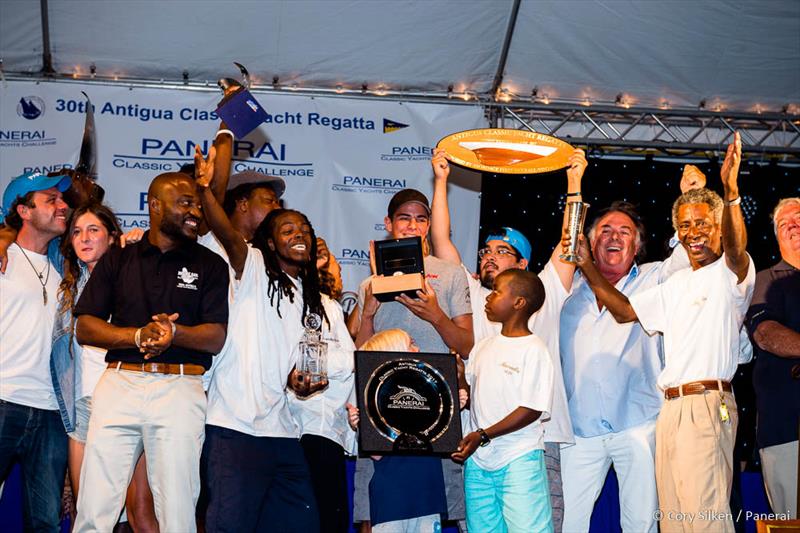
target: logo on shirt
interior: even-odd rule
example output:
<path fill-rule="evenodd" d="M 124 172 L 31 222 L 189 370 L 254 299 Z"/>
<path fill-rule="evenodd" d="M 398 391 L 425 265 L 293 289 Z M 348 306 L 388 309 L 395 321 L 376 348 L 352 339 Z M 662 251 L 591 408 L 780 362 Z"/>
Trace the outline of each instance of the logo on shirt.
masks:
<path fill-rule="evenodd" d="M 505 369 L 504 372 L 509 375 L 512 375 L 512 372 L 518 374 L 521 370 L 517 367 L 513 366 L 506 362 L 502 362 L 500 366 Z"/>
<path fill-rule="evenodd" d="M 180 280 L 177 285 L 178 288 L 182 288 L 187 289 L 196 290 L 199 288 L 195 285 L 195 281 L 199 278 L 199 274 L 192 272 L 188 271 L 187 267 L 183 267 L 177 274 L 178 279 Z"/>
<path fill-rule="evenodd" d="M 399 392 L 398 392 L 388 398 L 392 401 L 387 407 L 391 409 L 408 409 L 426 411 L 430 411 L 430 408 L 427 403 L 427 398 L 419 394 L 413 389 L 409 387 L 398 385 Z"/>

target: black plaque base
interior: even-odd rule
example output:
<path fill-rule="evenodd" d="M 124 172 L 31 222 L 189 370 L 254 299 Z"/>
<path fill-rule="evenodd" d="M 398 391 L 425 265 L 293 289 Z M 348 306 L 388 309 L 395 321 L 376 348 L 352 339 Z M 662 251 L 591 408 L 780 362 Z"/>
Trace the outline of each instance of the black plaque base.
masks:
<path fill-rule="evenodd" d="M 356 351 L 355 356 L 357 402 L 360 411 L 359 434 L 359 452 L 360 456 L 401 454 L 408 455 L 449 455 L 455 451 L 462 436 L 457 391 L 457 370 L 454 356 L 447 354 L 389 352 L 368 352 Z"/>

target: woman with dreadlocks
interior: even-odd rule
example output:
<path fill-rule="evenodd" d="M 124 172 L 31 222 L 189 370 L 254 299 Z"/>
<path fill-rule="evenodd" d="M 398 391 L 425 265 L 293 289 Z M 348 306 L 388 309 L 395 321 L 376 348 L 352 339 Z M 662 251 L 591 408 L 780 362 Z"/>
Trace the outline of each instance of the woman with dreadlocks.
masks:
<path fill-rule="evenodd" d="M 206 160 L 196 154 L 196 173 L 208 226 L 226 253 L 231 270 L 230 312 L 228 340 L 216 363 L 209 387 L 206 435 L 203 464 L 208 500 L 206 527 L 209 533 L 220 529 L 245 530 L 306 531 L 328 530 L 331 519 L 326 512 L 320 521 L 312 482 L 320 472 L 328 487 L 319 500 L 326 506 L 326 495 L 341 496 L 345 503 L 339 505 L 346 531 L 347 519 L 344 449 L 352 450 L 353 436 L 348 426 L 344 406 L 352 394 L 353 348 L 338 304 L 321 295 L 316 260 L 316 237 L 306 216 L 294 210 L 274 209 L 259 225 L 250 244 L 235 230 L 208 187 L 213 175 L 214 148 Z M 296 368 L 298 356 L 296 348 L 303 332 L 303 318 L 313 313 L 322 319 L 322 337 L 329 343 L 329 385 L 321 395 Z M 328 443 L 320 444 L 319 438 L 338 446 L 343 485 L 333 487 Z"/>

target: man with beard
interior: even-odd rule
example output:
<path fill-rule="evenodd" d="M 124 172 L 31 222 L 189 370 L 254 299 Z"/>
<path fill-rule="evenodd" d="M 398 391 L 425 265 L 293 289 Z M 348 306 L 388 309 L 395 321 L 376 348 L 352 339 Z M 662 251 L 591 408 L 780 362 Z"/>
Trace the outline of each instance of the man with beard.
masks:
<path fill-rule="evenodd" d="M 2 206 L 6 224 L 15 231 L 14 240 L 7 253 L 11 260 L 5 274 L 0 275 L 0 378 L 0 483 L 4 481 L 14 462 L 19 461 L 22 466 L 24 513 L 24 530 L 59 530 L 61 494 L 67 461 L 67 438 L 59 413 L 57 400 L 49 371 L 53 327 L 58 305 L 57 292 L 61 277 L 47 255 L 48 244 L 66 230 L 67 206 L 61 194 L 70 187 L 68 176 L 47 177 L 39 173 L 30 173 L 14 178 L 4 190 Z"/>
<path fill-rule="evenodd" d="M 578 265 L 601 306 L 605 305 L 618 323 L 638 321 L 649 334 L 662 332 L 664 341 L 664 367 L 656 379 L 666 398 L 656 421 L 655 472 L 662 531 L 734 531 L 729 502 L 733 469 L 732 455 L 738 419 L 736 405 L 730 382 L 740 361 L 740 330 L 753 293 L 755 269 L 746 249 L 747 238 L 738 186 L 738 173 L 741 157 L 741 139 L 738 131 L 728 150 L 720 172 L 725 201 L 708 188 L 693 189 L 681 195 L 672 206 L 673 226 L 689 258 L 690 266 L 675 273 L 663 283 L 628 297 L 606 279 L 591 260 L 588 246 L 583 235 L 579 240 Z M 566 247 L 570 242 L 567 235 L 562 242 Z"/>
<path fill-rule="evenodd" d="M 444 150 L 437 148 L 431 161 L 434 173 L 434 191 L 432 211 L 431 234 L 435 256 L 461 266 L 465 270 L 469 284 L 475 342 L 500 333 L 503 324 L 488 320 L 485 309 L 486 299 L 491 292 L 495 277 L 508 269 L 528 269 L 532 249 L 528 240 L 520 231 L 507 227 L 490 233 L 478 253 L 480 279 L 476 280 L 462 263 L 460 254 L 450 239 L 449 209 L 447 199 L 447 181 L 450 171 Z M 561 373 L 558 344 L 558 324 L 561 308 L 571 289 L 575 266 L 560 260 L 561 247 L 557 246 L 539 276 L 544 286 L 545 298 L 543 306 L 530 317 L 528 324 L 530 330 L 544 341 L 549 351 L 555 372 L 551 413 L 549 418 L 543 421 L 545 448 L 545 460 L 547 468 L 554 527 L 560 532 L 563 510 L 559 448 L 560 444 L 572 444 L 574 440 Z M 567 172 L 567 202 L 581 201 L 581 180 L 587 164 L 583 150 L 576 149 L 570 157 Z"/>
<path fill-rule="evenodd" d="M 201 376 L 211 366 L 211 359 L 224 345 L 228 315 L 228 269 L 222 258 L 196 243 L 198 227 L 203 217 L 193 178 L 179 172 L 158 175 L 149 186 L 148 197 L 150 229 L 139 243 L 112 249 L 98 262 L 75 310 L 78 342 L 108 349 L 106 360 L 109 366 L 95 389 L 77 508 L 76 531 L 112 531 L 122 507 L 135 462 L 144 450 L 148 463 L 148 479 L 153 492 L 156 513 L 161 531 L 195 531 L 195 507 L 200 489 L 199 462 L 203 442 L 206 405 Z"/>

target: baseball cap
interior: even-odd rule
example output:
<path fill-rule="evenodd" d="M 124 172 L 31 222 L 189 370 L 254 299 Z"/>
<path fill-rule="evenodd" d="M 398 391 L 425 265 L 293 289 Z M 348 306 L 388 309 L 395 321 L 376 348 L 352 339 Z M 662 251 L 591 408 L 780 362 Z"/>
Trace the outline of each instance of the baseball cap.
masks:
<path fill-rule="evenodd" d="M 226 190 L 229 191 L 241 185 L 250 184 L 262 183 L 273 189 L 279 199 L 285 191 L 286 185 L 284 180 L 280 177 L 268 175 L 252 170 L 247 170 L 231 175 Z"/>
<path fill-rule="evenodd" d="M 388 216 L 391 218 L 398 208 L 407 203 L 417 203 L 423 206 L 428 214 L 430 215 L 430 208 L 427 197 L 419 191 L 414 189 L 403 189 L 395 194 L 390 201 L 388 208 Z"/>
<path fill-rule="evenodd" d="M 525 259 L 529 262 L 532 248 L 526 237 L 519 231 L 509 227 L 503 227 L 500 232 L 493 233 L 486 237 L 484 244 L 485 244 L 493 240 L 500 240 L 509 244 Z"/>
<path fill-rule="evenodd" d="M 14 201 L 30 192 L 40 191 L 55 187 L 61 192 L 66 191 L 71 185 L 71 178 L 67 175 L 62 175 L 49 177 L 39 172 L 29 172 L 16 177 L 10 181 L 3 194 L 2 207 L 2 217 L 5 218 L 9 211 Z"/>

